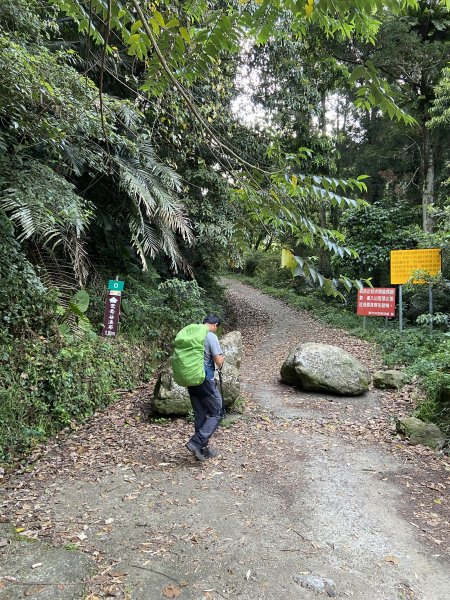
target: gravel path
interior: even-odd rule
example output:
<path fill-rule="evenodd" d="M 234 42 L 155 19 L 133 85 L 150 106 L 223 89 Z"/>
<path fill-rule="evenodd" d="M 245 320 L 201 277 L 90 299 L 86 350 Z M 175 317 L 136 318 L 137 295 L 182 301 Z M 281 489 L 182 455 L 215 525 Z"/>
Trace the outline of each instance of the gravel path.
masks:
<path fill-rule="evenodd" d="M 370 346 L 340 331 L 327 329 L 310 317 L 237 282 L 228 282 L 230 306 L 228 319 L 244 333 L 245 350 L 241 381 L 248 401 L 243 417 L 216 432 L 215 443 L 222 455 L 206 463 L 196 463 L 183 446 L 193 427 L 183 419 L 149 424 L 142 412 L 151 390 L 144 387 L 74 431 L 63 432 L 46 446 L 38 449 L 22 469 L 5 477 L 0 508 L 0 599 L 41 598 L 48 600 L 118 598 L 133 600 L 156 600 L 175 597 L 184 600 L 288 600 L 327 597 L 384 600 L 449 600 L 448 496 L 450 466 L 446 458 L 429 450 L 411 447 L 393 434 L 392 416 L 411 409 L 410 395 L 371 391 L 362 398 L 338 398 L 300 392 L 278 383 L 279 366 L 294 344 L 312 340 L 340 344 L 373 369 L 380 363 Z"/>

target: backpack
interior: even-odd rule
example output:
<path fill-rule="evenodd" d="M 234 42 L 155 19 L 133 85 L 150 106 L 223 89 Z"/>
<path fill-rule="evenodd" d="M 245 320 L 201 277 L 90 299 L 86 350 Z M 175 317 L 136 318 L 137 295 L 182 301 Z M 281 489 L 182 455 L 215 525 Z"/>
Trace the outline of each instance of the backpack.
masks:
<path fill-rule="evenodd" d="M 176 383 L 183 387 L 196 386 L 201 384 L 205 378 L 204 353 L 204 347 L 206 336 L 209 330 L 208 326 L 204 324 L 190 324 L 179 331 L 174 341 L 174 349 L 172 359 L 173 378 Z"/>

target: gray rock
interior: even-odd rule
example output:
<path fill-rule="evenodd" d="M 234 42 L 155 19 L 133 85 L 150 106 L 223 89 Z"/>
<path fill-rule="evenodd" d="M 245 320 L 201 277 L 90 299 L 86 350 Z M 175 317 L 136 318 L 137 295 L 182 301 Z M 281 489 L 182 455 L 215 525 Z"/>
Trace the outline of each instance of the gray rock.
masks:
<path fill-rule="evenodd" d="M 373 382 L 375 387 L 382 389 L 399 389 L 403 386 L 404 380 L 404 376 L 402 372 L 398 370 L 394 370 L 381 370 L 374 373 L 373 378 Z"/>
<path fill-rule="evenodd" d="M 295 386 L 298 385 L 298 376 L 296 372 L 294 363 L 296 350 L 293 350 L 289 355 L 282 365 L 280 372 L 280 377 L 283 382 L 289 385 Z"/>
<path fill-rule="evenodd" d="M 170 358 L 163 366 L 159 376 L 153 393 L 154 403 L 154 407 L 157 412 L 164 415 L 187 415 L 191 407 L 189 396 L 187 389 L 178 385 L 173 379 L 173 375 Z"/>
<path fill-rule="evenodd" d="M 230 365 L 238 369 L 240 368 L 242 359 L 243 350 L 242 335 L 240 331 L 233 331 L 224 335 L 220 340 L 222 350 L 226 359 L 224 367 Z"/>
<path fill-rule="evenodd" d="M 174 382 L 170 358 L 164 365 L 159 376 L 153 393 L 154 407 L 157 412 L 164 415 L 187 415 L 191 409 L 191 405 L 187 388 L 182 387 Z M 225 360 L 222 370 L 222 379 L 224 402 L 225 406 L 229 407 L 236 401 L 240 394 L 240 387 L 239 368 L 242 358 L 242 334 L 238 331 L 233 331 L 223 336 L 220 340 L 221 346 L 224 354 Z M 215 379 L 219 386 L 219 377 L 216 370 Z"/>
<path fill-rule="evenodd" d="M 334 597 L 336 595 L 335 588 L 335 584 L 333 580 L 313 575 L 295 575 L 293 578 L 296 583 L 303 587 L 314 591 L 320 593 L 327 593 L 329 597 Z"/>
<path fill-rule="evenodd" d="M 339 347 L 325 344 L 313 343 L 305 343 L 297 347 L 288 357 L 281 367 L 280 373 L 281 381 L 307 390 L 320 391 L 342 395 L 359 395 L 367 391 L 371 378 L 369 370 L 354 357 Z"/>
<path fill-rule="evenodd" d="M 397 420 L 396 427 L 397 432 L 403 435 L 409 436 L 411 444 L 416 445 L 420 444 L 437 449 L 442 448 L 446 442 L 446 438 L 439 428 L 434 423 L 426 423 L 414 417 L 402 417 Z"/>

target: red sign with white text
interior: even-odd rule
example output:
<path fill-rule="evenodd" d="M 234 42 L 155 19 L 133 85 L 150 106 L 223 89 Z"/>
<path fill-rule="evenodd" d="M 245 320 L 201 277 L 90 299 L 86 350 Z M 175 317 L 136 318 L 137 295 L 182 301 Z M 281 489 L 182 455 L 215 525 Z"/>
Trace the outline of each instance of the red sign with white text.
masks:
<path fill-rule="evenodd" d="M 395 288 L 363 288 L 358 291 L 357 311 L 357 315 L 362 316 L 374 316 L 395 317 L 396 292 Z"/>

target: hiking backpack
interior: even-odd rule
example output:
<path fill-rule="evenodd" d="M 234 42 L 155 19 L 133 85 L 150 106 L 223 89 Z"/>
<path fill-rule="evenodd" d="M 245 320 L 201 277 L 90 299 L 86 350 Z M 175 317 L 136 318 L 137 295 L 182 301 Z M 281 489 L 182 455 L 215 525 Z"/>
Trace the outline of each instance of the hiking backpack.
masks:
<path fill-rule="evenodd" d="M 196 386 L 201 384 L 205 378 L 204 353 L 204 347 L 206 336 L 209 330 L 208 325 L 202 324 L 190 324 L 179 331 L 174 341 L 174 349 L 172 357 L 173 380 L 179 385 L 183 387 Z"/>

